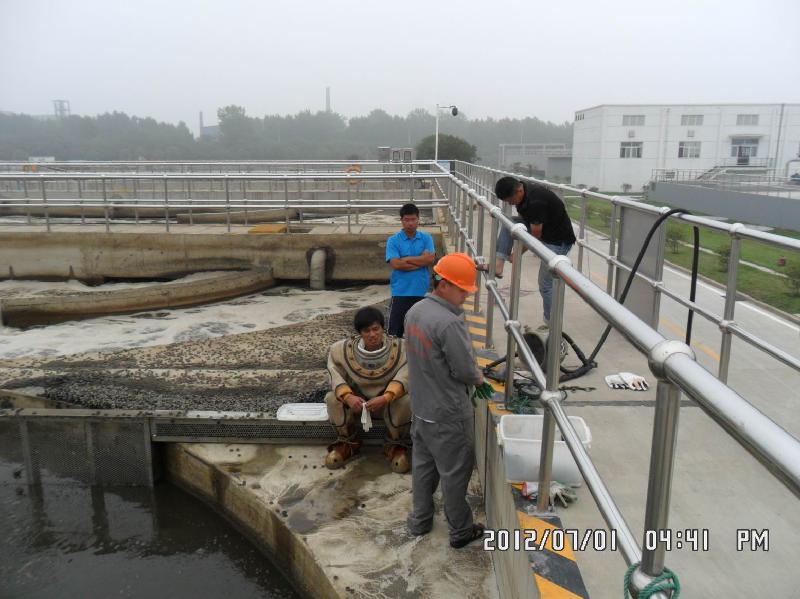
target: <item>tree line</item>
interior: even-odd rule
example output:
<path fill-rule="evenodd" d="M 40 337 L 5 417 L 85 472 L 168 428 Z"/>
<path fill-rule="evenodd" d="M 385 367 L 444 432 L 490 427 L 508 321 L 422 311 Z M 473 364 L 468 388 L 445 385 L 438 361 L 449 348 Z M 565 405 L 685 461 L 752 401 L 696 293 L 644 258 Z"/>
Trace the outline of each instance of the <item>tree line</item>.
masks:
<path fill-rule="evenodd" d="M 92 116 L 71 116 L 60 119 L 44 119 L 22 114 L 0 113 L 0 160 L 25 160 L 30 156 L 53 156 L 58 160 L 185 160 L 376 159 L 378 146 L 415 147 L 434 132 L 435 116 L 424 109 L 415 109 L 405 116 L 392 115 L 378 108 L 366 115 L 347 119 L 338 113 L 302 111 L 294 115 L 249 116 L 241 106 L 231 105 L 218 109 L 219 137 L 196 139 L 184 122 L 173 124 L 116 112 Z M 555 124 L 532 117 L 521 119 L 470 119 L 461 114 L 457 117 L 443 114 L 440 118 L 440 134 L 448 134 L 463 139 L 477 150 L 476 160 L 489 165 L 497 164 L 499 143 L 537 142 L 571 143 L 572 123 Z M 442 150 L 440 138 L 440 158 L 449 158 Z"/>

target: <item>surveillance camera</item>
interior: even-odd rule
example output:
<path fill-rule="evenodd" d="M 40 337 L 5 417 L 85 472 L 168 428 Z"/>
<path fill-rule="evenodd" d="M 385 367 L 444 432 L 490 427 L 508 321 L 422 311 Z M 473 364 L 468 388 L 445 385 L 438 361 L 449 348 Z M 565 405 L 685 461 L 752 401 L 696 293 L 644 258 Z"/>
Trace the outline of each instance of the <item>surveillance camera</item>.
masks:
<path fill-rule="evenodd" d="M 458 115 L 458 111 L 457 107 L 453 106 L 451 112 L 453 117 Z"/>

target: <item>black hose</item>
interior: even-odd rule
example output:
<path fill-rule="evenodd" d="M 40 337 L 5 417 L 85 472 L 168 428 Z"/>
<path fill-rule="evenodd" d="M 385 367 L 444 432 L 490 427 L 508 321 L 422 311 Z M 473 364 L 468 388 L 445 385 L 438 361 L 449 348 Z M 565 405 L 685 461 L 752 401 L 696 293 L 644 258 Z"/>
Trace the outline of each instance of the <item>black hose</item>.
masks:
<path fill-rule="evenodd" d="M 672 215 L 679 213 L 689 213 L 687 210 L 678 208 L 672 209 L 661 215 L 650 228 L 632 268 L 622 292 L 618 301 L 623 305 L 626 299 L 636 273 L 649 246 L 649 244 L 654 234 L 662 222 Z M 612 328 L 611 324 L 608 324 L 600 340 L 588 359 L 590 363 L 593 362 L 606 340 Z"/>
<path fill-rule="evenodd" d="M 692 303 L 695 301 L 699 262 L 699 228 L 695 225 L 693 228 L 693 254 L 691 280 L 690 291 L 690 300 Z M 689 309 L 687 320 L 685 343 L 689 346 L 691 341 L 694 310 Z"/>
<path fill-rule="evenodd" d="M 562 337 L 569 343 L 582 365 L 572 370 L 560 366 L 561 374 L 558 382 L 565 382 L 583 376 L 597 366 L 595 359 L 610 334 L 612 327 L 609 323 L 596 346 L 588 358 L 567 333 L 562 331 Z M 646 253 L 653 236 L 663 222 L 673 214 L 692 214 L 688 210 L 677 208 L 671 209 L 660 216 L 653 224 L 644 240 L 618 301 L 623 305 L 626 299 L 634 278 Z M 699 227 L 693 226 L 693 254 L 690 291 L 690 301 L 695 302 L 699 260 Z M 694 311 L 690 308 L 688 313 L 686 330 L 685 343 L 689 346 L 691 339 Z M 503 357 L 488 365 L 483 371 L 487 373 L 495 366 L 505 361 L 507 357 Z"/>

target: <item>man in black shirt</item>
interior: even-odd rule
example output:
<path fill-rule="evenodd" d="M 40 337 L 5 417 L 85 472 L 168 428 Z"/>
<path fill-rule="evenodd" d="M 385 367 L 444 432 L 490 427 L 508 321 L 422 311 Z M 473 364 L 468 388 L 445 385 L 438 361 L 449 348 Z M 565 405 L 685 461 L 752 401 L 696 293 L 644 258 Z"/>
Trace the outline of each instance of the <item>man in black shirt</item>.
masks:
<path fill-rule="evenodd" d="M 507 176 L 498 180 L 495 186 L 495 193 L 498 198 L 515 206 L 519 217 L 514 220 L 525 224 L 532 235 L 541 241 L 556 254 L 567 255 L 576 240 L 570 218 L 562 201 L 557 195 L 542 185 L 520 181 L 513 177 Z M 544 263 L 540 263 L 538 278 L 539 290 L 543 299 L 545 327 L 549 324 L 552 293 L 552 276 Z M 504 262 L 512 260 L 513 239 L 507 229 L 501 228 L 497 242 L 497 257 L 496 272 L 498 276 L 502 276 Z"/>

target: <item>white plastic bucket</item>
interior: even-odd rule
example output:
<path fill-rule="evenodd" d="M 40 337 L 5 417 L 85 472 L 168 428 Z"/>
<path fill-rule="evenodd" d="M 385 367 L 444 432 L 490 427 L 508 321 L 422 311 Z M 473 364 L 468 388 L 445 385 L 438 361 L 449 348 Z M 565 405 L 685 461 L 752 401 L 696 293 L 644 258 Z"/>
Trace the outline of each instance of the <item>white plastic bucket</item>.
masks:
<path fill-rule="evenodd" d="M 498 442 L 503 449 L 506 478 L 507 482 L 516 482 L 537 481 L 539 477 L 543 415 L 503 415 L 500 420 L 498 435 Z M 556 427 L 553 457 L 552 479 L 576 487 L 582 484 L 582 476 L 557 426 Z M 589 450 L 591 442 L 591 431 L 581 417 L 570 416 L 569 420 L 575 429 L 584 447 Z"/>

